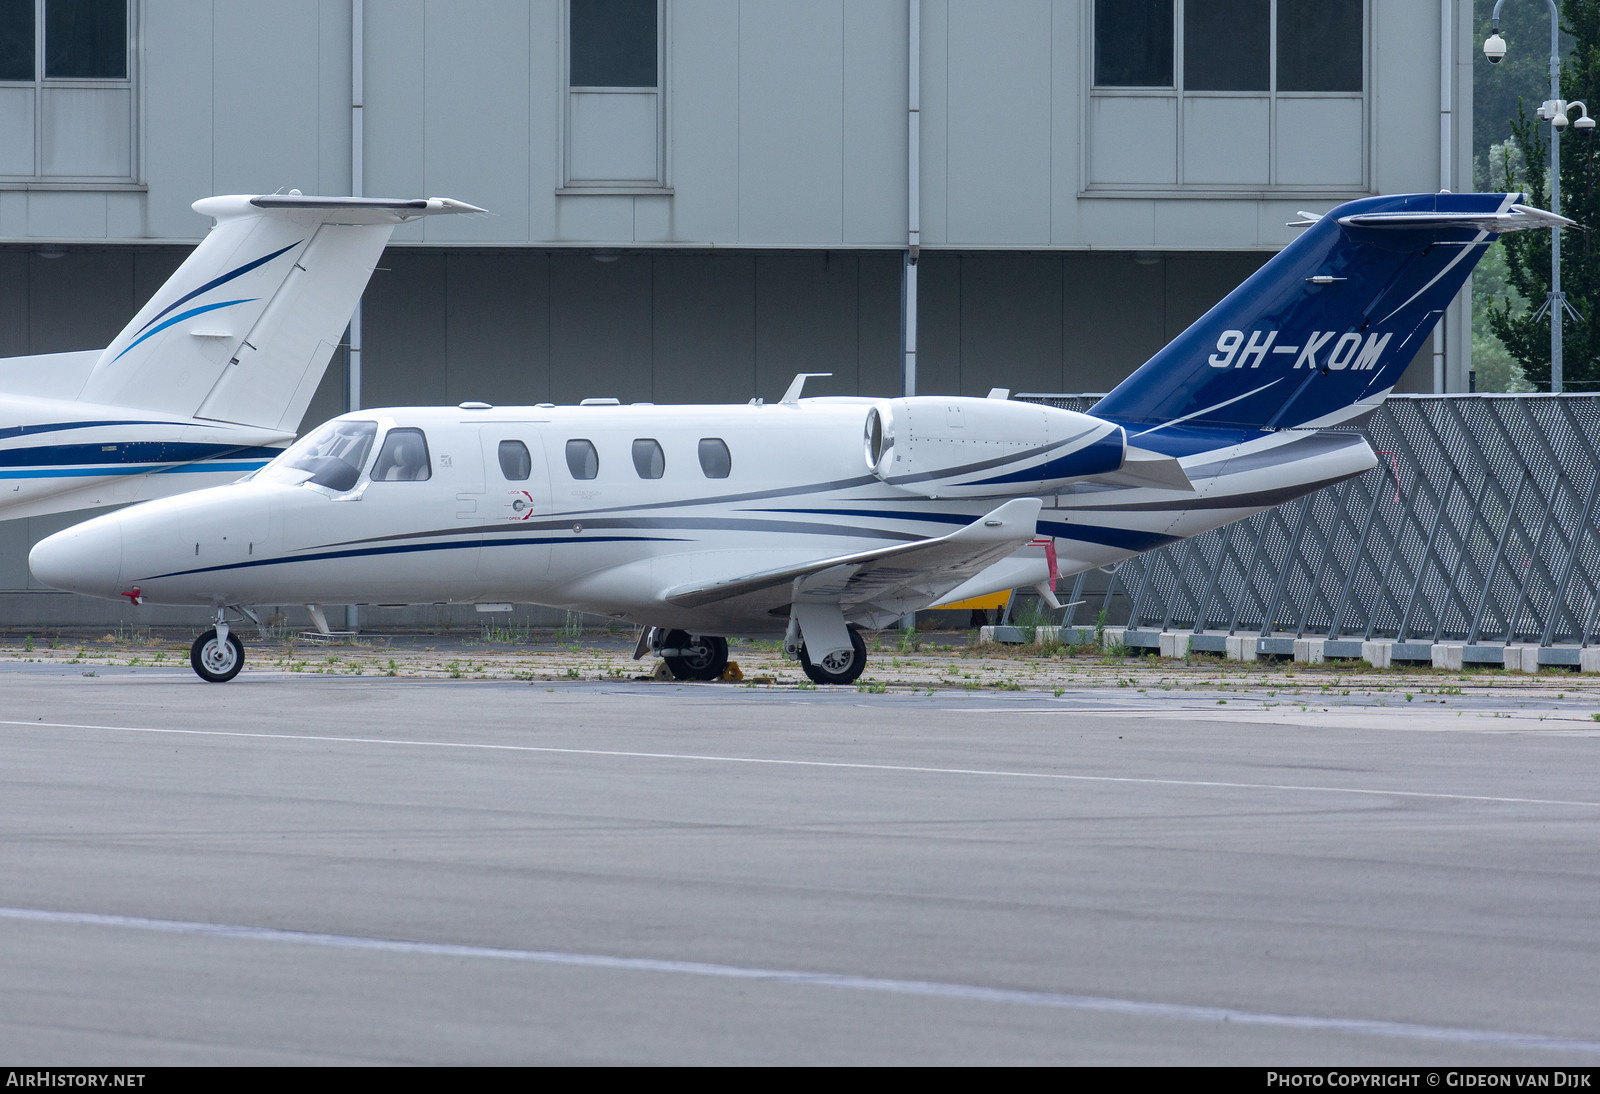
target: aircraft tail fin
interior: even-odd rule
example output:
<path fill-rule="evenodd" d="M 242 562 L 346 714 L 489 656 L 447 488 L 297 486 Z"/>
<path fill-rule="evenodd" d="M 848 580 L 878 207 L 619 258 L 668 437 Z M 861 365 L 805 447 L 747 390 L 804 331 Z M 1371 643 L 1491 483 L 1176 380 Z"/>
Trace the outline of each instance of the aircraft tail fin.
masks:
<path fill-rule="evenodd" d="M 1128 426 L 1131 442 L 1159 450 L 1180 426 L 1238 429 L 1318 428 L 1363 414 L 1393 387 L 1487 248 L 1502 232 L 1573 225 L 1571 220 L 1519 204 L 1522 194 L 1437 194 L 1364 198 L 1299 222 L 1306 231 L 1104 398 L 1089 412 Z"/>
<path fill-rule="evenodd" d="M 394 226 L 424 215 L 483 211 L 448 199 L 394 200 L 290 195 L 212 197 L 193 203 L 196 212 L 216 218 L 211 232 L 96 361 L 78 397 L 84 401 L 295 432 Z"/>

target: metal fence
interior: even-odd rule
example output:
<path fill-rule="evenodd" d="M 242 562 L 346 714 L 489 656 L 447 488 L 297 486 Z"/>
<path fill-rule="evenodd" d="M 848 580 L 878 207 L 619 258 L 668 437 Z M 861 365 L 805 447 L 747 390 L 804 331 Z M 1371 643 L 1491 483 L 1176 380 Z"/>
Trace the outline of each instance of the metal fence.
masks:
<path fill-rule="evenodd" d="M 1381 459 L 1378 469 L 1214 531 L 1128 560 L 1115 568 L 1103 596 L 1068 610 L 1067 625 L 1123 603 L 1132 628 L 1431 642 L 1590 645 L 1598 640 L 1600 606 L 1600 395 L 1393 396 L 1360 427 Z M 1027 396 L 1033 400 L 1082 411 L 1093 405 L 1095 396 Z M 1077 576 L 1070 600 L 1084 601 L 1089 575 Z"/>

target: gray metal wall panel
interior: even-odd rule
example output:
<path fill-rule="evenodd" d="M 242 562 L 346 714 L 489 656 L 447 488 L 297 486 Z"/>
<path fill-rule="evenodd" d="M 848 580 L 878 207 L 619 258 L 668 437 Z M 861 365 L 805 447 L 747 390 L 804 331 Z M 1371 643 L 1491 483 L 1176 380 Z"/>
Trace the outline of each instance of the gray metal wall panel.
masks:
<path fill-rule="evenodd" d="M 307 47 L 316 43 L 320 21 L 319 0 L 277 0 L 272 4 L 217 4 L 213 10 L 212 74 L 214 111 L 209 119 L 212 126 L 212 185 L 218 193 L 269 193 L 282 187 L 314 191 L 322 179 L 319 169 L 319 93 L 322 83 L 318 49 Z"/>
<path fill-rule="evenodd" d="M 1059 255 L 1006 255 L 1002 256 L 964 256 L 961 260 L 961 357 L 960 394 L 980 395 L 995 387 L 1032 391 L 1060 388 L 1063 377 L 1063 267 Z"/>
<path fill-rule="evenodd" d="M 453 252 L 444 257 L 446 279 L 443 318 L 446 328 L 446 402 L 482 401 L 500 405 L 526 405 L 550 400 L 550 260 L 547 254 Z"/>
<path fill-rule="evenodd" d="M 857 393 L 865 395 L 897 396 L 902 393 L 900 323 L 902 257 L 897 254 L 868 253 L 857 255 Z"/>
<path fill-rule="evenodd" d="M 951 0 L 949 7 L 948 96 L 946 111 L 947 241 L 982 246 L 1044 246 L 1050 239 L 1052 65 L 1052 5 L 1046 0 L 1019 0 L 1000 6 L 977 0 Z"/>
<path fill-rule="evenodd" d="M 907 216 L 907 8 L 904 0 L 873 3 L 848 3 L 844 9 L 843 58 L 843 241 L 853 244 L 874 243 L 891 246 L 904 245 Z"/>
<path fill-rule="evenodd" d="M 741 7 L 739 45 L 739 241 L 745 243 L 839 243 L 843 238 L 841 118 L 843 113 L 843 0 L 817 0 L 800 6 L 783 0 L 746 0 Z"/>
<path fill-rule="evenodd" d="M 429 3 L 424 13 L 425 159 L 424 193 L 456 196 L 493 211 L 494 217 L 439 217 L 424 221 L 423 236 L 430 242 L 525 240 L 533 238 L 528 218 L 530 106 L 530 9 L 525 0 L 458 0 L 449 4 Z"/>
<path fill-rule="evenodd" d="M 445 254 L 413 249 L 389 251 L 370 282 L 363 309 L 362 405 L 372 407 L 447 404 L 449 393 L 447 375 L 449 315 L 446 311 L 448 274 Z"/>
<path fill-rule="evenodd" d="M 738 238 L 740 211 L 739 141 L 740 79 L 739 53 L 740 7 L 738 0 L 702 0 L 669 5 L 672 49 L 667 108 L 671 115 L 668 177 L 676 192 L 672 200 L 673 238 L 711 242 L 732 242 Z"/>
<path fill-rule="evenodd" d="M 426 195 L 427 87 L 421 74 L 426 70 L 425 0 L 385 0 L 380 4 L 367 4 L 365 19 L 365 104 L 363 108 L 365 193 L 370 196 L 414 197 Z M 399 226 L 393 237 L 394 243 L 414 242 L 423 239 L 421 224 Z M 468 193 L 444 195 L 472 201 Z"/>
<path fill-rule="evenodd" d="M 551 402 L 574 403 L 586 397 L 616 397 L 624 402 L 651 401 L 654 396 L 651 367 L 653 258 L 648 255 L 626 255 L 604 264 L 584 254 L 558 254 L 551 257 Z"/>
<path fill-rule="evenodd" d="M 209 220 L 194 213 L 189 206 L 195 199 L 217 193 L 213 169 L 214 116 L 215 112 L 214 3 L 210 0 L 173 0 L 169 3 L 141 4 L 140 17 L 144 48 L 139 59 L 144 119 L 141 140 L 148 194 L 146 202 L 147 232 L 158 239 L 199 240 L 209 227 Z M 240 134 L 228 134 L 229 139 L 239 140 Z"/>
<path fill-rule="evenodd" d="M 1165 336 L 1167 305 L 1164 267 L 1159 260 L 1145 265 L 1127 253 L 1100 255 L 1065 255 L 1064 294 L 1065 362 L 1063 386 L 1086 391 L 1107 391 L 1161 348 L 1169 339 Z"/>
<path fill-rule="evenodd" d="M 32 288 L 31 263 L 43 260 L 36 258 L 31 250 L 18 247 L 0 248 L 0 357 L 26 356 L 32 352 L 31 345 L 30 303 Z"/>
<path fill-rule="evenodd" d="M 103 348 L 116 336 L 144 301 L 133 299 L 134 251 L 127 249 L 102 251 L 70 249 L 59 259 L 36 257 L 32 261 L 29 322 L 30 340 L 36 353 Z M 88 306 L 73 306 L 80 301 L 94 301 Z"/>
<path fill-rule="evenodd" d="M 647 259 L 652 265 L 652 344 L 647 359 L 653 381 L 643 399 L 661 403 L 745 401 L 754 394 L 757 316 L 756 257 L 748 255 L 654 255 Z"/>
<path fill-rule="evenodd" d="M 759 256 L 756 268 L 756 364 L 752 394 L 776 402 L 797 372 L 834 372 L 833 378 L 810 381 L 806 389 L 814 393 L 858 393 L 860 263 L 855 255 L 821 252 L 816 254 Z"/>

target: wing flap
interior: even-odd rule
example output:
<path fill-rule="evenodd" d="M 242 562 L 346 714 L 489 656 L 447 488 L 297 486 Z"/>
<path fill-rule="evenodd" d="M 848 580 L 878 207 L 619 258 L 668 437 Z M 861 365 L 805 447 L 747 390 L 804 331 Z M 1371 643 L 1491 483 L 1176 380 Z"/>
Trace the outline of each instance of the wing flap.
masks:
<path fill-rule="evenodd" d="M 799 599 L 838 603 L 847 615 L 893 616 L 931 602 L 1033 539 L 1042 502 L 1032 497 L 1010 500 L 968 526 L 946 536 L 820 560 L 704 584 L 679 586 L 665 593 L 667 603 L 683 608 L 693 608 L 773 591 L 773 606 L 790 604 Z"/>

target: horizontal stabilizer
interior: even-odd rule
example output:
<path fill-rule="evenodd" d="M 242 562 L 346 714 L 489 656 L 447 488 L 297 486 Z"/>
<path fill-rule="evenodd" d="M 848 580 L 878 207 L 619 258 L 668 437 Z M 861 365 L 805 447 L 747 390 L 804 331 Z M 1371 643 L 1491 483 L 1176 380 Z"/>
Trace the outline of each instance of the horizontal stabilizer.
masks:
<path fill-rule="evenodd" d="M 1453 213 L 1402 212 L 1359 214 L 1339 218 L 1338 223 L 1347 227 L 1405 229 L 1454 227 L 1502 234 L 1515 231 L 1557 227 L 1577 227 L 1577 222 L 1561 215 L 1520 204 L 1512 204 L 1505 212 Z"/>
<path fill-rule="evenodd" d="M 806 563 L 696 586 L 683 586 L 669 591 L 664 599 L 676 607 L 693 608 L 768 593 L 775 609 L 788 605 L 797 597 L 838 603 L 848 619 L 874 625 L 929 604 L 1034 538 L 1041 500 L 1019 498 L 1007 502 L 975 522 L 946 536 Z"/>

